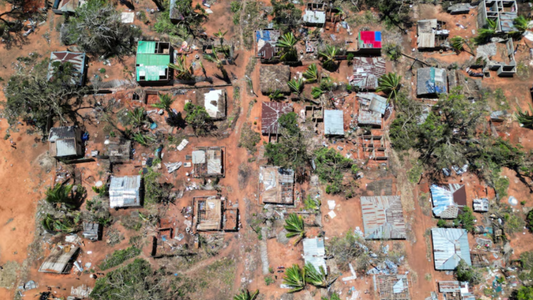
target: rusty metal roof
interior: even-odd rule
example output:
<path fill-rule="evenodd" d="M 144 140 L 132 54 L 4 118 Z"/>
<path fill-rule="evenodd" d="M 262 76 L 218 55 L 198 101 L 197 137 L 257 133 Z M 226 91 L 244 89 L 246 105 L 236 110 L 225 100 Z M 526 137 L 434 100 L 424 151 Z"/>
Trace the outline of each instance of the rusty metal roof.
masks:
<path fill-rule="evenodd" d="M 262 107 L 261 126 L 263 134 L 270 134 L 277 135 L 279 132 L 279 125 L 278 120 L 282 115 L 293 111 L 292 103 L 268 102 L 263 102 Z"/>
<path fill-rule="evenodd" d="M 378 79 L 386 73 L 386 65 L 385 60 L 381 57 L 355 57 L 353 60 L 353 75 L 349 79 L 351 85 L 359 87 L 360 89 L 371 90 L 375 90 L 378 86 Z"/>
<path fill-rule="evenodd" d="M 377 196 L 367 197 L 365 196 L 360 199 L 363 216 L 365 235 L 365 239 L 406 239 L 406 230 L 401 201 L 399 196 Z"/>

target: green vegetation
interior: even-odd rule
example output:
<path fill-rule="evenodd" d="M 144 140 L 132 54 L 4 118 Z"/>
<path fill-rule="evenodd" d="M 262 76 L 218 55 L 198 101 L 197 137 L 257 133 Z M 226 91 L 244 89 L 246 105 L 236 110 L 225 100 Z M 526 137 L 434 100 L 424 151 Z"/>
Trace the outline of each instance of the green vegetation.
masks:
<path fill-rule="evenodd" d="M 170 9 L 161 9 L 162 11 L 157 19 L 157 21 L 154 26 L 155 31 L 162 34 L 167 34 L 172 38 L 176 38 L 179 42 L 186 40 L 190 37 L 198 35 L 202 30 L 201 26 L 207 18 L 207 15 L 205 11 L 199 3 L 192 7 L 192 0 L 182 0 L 180 1 L 176 1 L 175 10 L 175 14 L 180 17 L 178 24 L 172 23 L 170 19 Z M 166 0 L 163 5 L 165 8 L 170 6 Z"/>
<path fill-rule="evenodd" d="M 336 57 L 339 52 L 339 50 L 336 46 L 326 45 L 325 49 L 324 50 L 319 52 L 319 56 L 322 60 L 322 64 L 324 68 L 330 71 L 335 71 L 338 67 L 338 65 L 336 61 Z"/>
<path fill-rule="evenodd" d="M 517 215 L 513 214 L 506 214 L 508 213 L 504 214 L 504 219 L 505 221 L 504 226 L 505 232 L 512 235 L 513 234 L 517 232 L 521 232 L 526 224 L 526 223 L 523 218 Z"/>
<path fill-rule="evenodd" d="M 333 149 L 323 147 L 314 152 L 316 169 L 316 172 L 322 182 L 327 183 L 326 192 L 329 194 L 335 194 L 340 193 L 343 189 L 342 185 L 345 172 L 349 170 L 354 174 L 359 170 L 352 160 L 344 157 L 340 153 Z"/>
<path fill-rule="evenodd" d="M 165 299 L 169 296 L 166 288 L 162 286 L 163 282 L 158 274 L 155 275 L 150 265 L 146 260 L 140 259 L 135 259 L 132 263 L 107 273 L 105 277 L 97 279 L 95 286 L 90 295 L 91 299 L 100 300 L 133 299 Z"/>
<path fill-rule="evenodd" d="M 518 275 L 518 278 L 523 281 L 526 281 L 533 280 L 533 251 L 527 251 L 520 254 L 520 260 L 522 264 L 522 269 Z"/>
<path fill-rule="evenodd" d="M 144 201 L 147 204 L 152 204 L 168 202 L 173 200 L 169 198 L 169 192 L 171 188 L 171 184 L 166 182 L 162 184 L 158 181 L 162 174 L 157 172 L 152 169 L 153 168 L 148 168 L 148 172 L 142 175 L 145 190 Z"/>
<path fill-rule="evenodd" d="M 68 209 L 75 209 L 79 207 L 80 201 L 83 196 L 85 191 L 82 186 L 77 186 L 76 192 L 73 192 L 74 185 L 63 184 L 57 183 L 55 186 L 48 188 L 45 193 L 47 202 L 56 205 L 56 206 L 61 205 L 65 206 Z"/>
<path fill-rule="evenodd" d="M 241 293 L 240 293 L 233 297 L 233 300 L 252 300 L 256 299 L 256 298 L 259 293 L 258 289 L 254 292 L 250 294 L 251 293 L 247 290 L 242 290 Z M 266 277 L 265 280 L 266 282 Z"/>
<path fill-rule="evenodd" d="M 172 113 L 170 109 L 170 108 L 174 101 L 174 100 L 170 94 L 160 94 L 159 97 L 159 102 L 157 103 L 152 104 L 152 107 L 165 110 L 170 116 Z"/>
<path fill-rule="evenodd" d="M 355 262 L 355 269 L 359 271 L 365 272 L 372 262 L 368 252 L 372 245 L 366 243 L 363 237 L 354 234 L 353 231 L 348 231 L 344 236 L 331 238 L 326 246 L 326 254 L 334 256 L 341 271 L 350 271 L 349 264 Z"/>
<path fill-rule="evenodd" d="M 401 87 L 401 83 L 400 82 L 402 78 L 401 76 L 397 75 L 394 73 L 387 73 L 378 79 L 378 87 L 376 90 L 377 92 L 381 92 L 385 93 L 388 97 L 389 102 L 392 98 L 394 100 L 397 96 L 398 92 Z"/>
<path fill-rule="evenodd" d="M 268 96 L 270 100 L 280 100 L 284 98 L 284 96 L 281 92 L 280 90 L 273 90 L 275 91 L 271 91 Z"/>
<path fill-rule="evenodd" d="M 247 149 L 249 153 L 255 153 L 256 151 L 256 146 L 261 140 L 261 134 L 257 132 L 254 131 L 249 123 L 245 123 L 242 128 L 241 135 L 240 137 L 238 146 Z"/>
<path fill-rule="evenodd" d="M 533 287 L 529 286 L 522 286 L 517 290 L 516 295 L 516 300 L 528 300 L 533 299 Z"/>
<path fill-rule="evenodd" d="M 455 276 L 457 280 L 469 282 L 470 284 L 475 285 L 480 284 L 482 279 L 482 275 L 480 271 L 470 266 L 468 266 L 464 260 L 461 260 L 458 265 L 455 271 Z"/>
<path fill-rule="evenodd" d="M 137 39 L 141 36 L 141 30 L 137 27 L 122 23 L 121 18 L 121 13 L 117 11 L 111 3 L 104 0 L 89 0 L 85 5 L 79 6 L 76 10 L 75 16 L 70 17 L 65 27 L 66 32 L 63 42 L 66 44 L 75 44 L 84 51 L 95 55 L 114 56 L 112 55 L 120 56 L 134 53 Z"/>
<path fill-rule="evenodd" d="M 284 227 L 287 232 L 286 237 L 288 238 L 297 237 L 296 241 L 293 243 L 296 244 L 305 237 L 306 232 L 305 229 L 303 217 L 291 212 L 285 220 L 285 224 Z"/>
<path fill-rule="evenodd" d="M 296 30 L 301 21 L 302 11 L 295 6 L 291 1 L 275 0 L 271 0 L 271 4 L 273 9 L 272 15 L 273 17 L 272 21 L 274 22 L 275 28 L 281 30 L 281 32 L 288 32 Z"/>
<path fill-rule="evenodd" d="M 41 224 L 46 231 L 53 234 L 60 233 L 71 233 L 76 232 L 79 228 L 79 214 L 76 218 L 68 217 L 70 216 L 65 216 L 61 218 L 56 217 L 50 214 L 46 214 L 44 218 L 41 220 Z"/>
<path fill-rule="evenodd" d="M 303 91 L 304 86 L 304 82 L 302 78 L 298 78 L 300 79 L 293 79 L 291 80 L 287 83 L 293 94 L 297 95 L 299 99 L 300 97 L 301 99 L 301 94 Z"/>
<path fill-rule="evenodd" d="M 527 225 L 530 231 L 533 231 L 533 209 L 531 210 L 527 213 L 526 222 L 527 220 Z"/>
<path fill-rule="evenodd" d="M 474 40 L 476 44 L 483 44 L 489 41 L 491 37 L 493 37 L 496 33 L 497 24 L 496 21 L 490 19 L 486 19 L 487 24 L 487 28 L 479 28 L 478 31 L 478 36 L 475 37 Z"/>
<path fill-rule="evenodd" d="M 393 43 L 386 43 L 385 45 L 384 43 L 382 50 L 386 55 L 387 58 L 392 61 L 396 61 L 400 58 L 402 54 L 402 50 L 401 46 Z"/>
<path fill-rule="evenodd" d="M 311 198 L 311 195 L 308 195 L 307 198 L 304 199 L 304 208 L 305 210 L 318 211 L 320 208 L 321 203 L 320 200 Z"/>
<path fill-rule="evenodd" d="M 517 30 L 521 33 L 525 32 L 528 28 L 528 23 L 529 25 L 530 20 L 525 17 L 526 16 L 520 15 L 513 20 L 513 24 Z"/>
<path fill-rule="evenodd" d="M 532 108 L 531 104 L 529 105 L 530 111 L 529 111 L 524 112 L 520 107 L 517 107 L 517 111 L 515 114 L 519 123 L 524 127 L 529 129 L 533 129 L 533 114 L 531 114 L 531 111 L 533 111 L 533 106 Z"/>
<path fill-rule="evenodd" d="M 285 271 L 285 275 L 283 279 L 283 283 L 287 285 L 291 288 L 289 291 L 291 293 L 300 291 L 304 289 L 306 284 L 305 277 L 305 270 L 299 267 L 299 266 L 295 264 L 290 267 L 288 267 Z"/>
<path fill-rule="evenodd" d="M 298 41 L 291 31 L 290 32 L 285 34 L 280 37 L 276 46 L 281 49 L 280 52 L 281 55 L 280 58 L 283 61 L 298 61 L 298 57 L 296 48 L 295 47 Z"/>
<path fill-rule="evenodd" d="M 509 185 L 509 179 L 506 177 L 499 177 L 495 180 L 494 185 L 494 189 L 499 198 L 503 198 L 503 197 L 507 196 L 507 192 Z"/>
<path fill-rule="evenodd" d="M 340 296 L 336 293 L 333 293 L 329 298 L 327 297 L 322 297 L 321 300 L 341 300 Z"/>
<path fill-rule="evenodd" d="M 115 267 L 132 258 L 140 254 L 141 250 L 133 246 L 131 246 L 123 250 L 118 250 L 114 251 L 111 257 L 107 257 L 98 267 L 102 270 L 106 270 Z"/>
<path fill-rule="evenodd" d="M 269 286 L 271 284 L 275 282 L 273 278 L 270 276 L 266 276 L 264 277 L 265 283 L 265 285 Z"/>
<path fill-rule="evenodd" d="M 196 135 L 206 135 L 211 126 L 211 119 L 204 107 L 195 105 L 190 102 L 185 105 L 184 109 L 187 114 L 185 120 L 188 125 L 192 126 L 195 131 Z"/>
<path fill-rule="evenodd" d="M 194 72 L 192 66 L 187 63 L 186 58 L 187 57 L 181 56 L 177 56 L 175 60 L 175 64 L 169 64 L 169 67 L 175 70 L 176 72 L 176 79 L 185 80 L 192 80 L 194 77 Z"/>
<path fill-rule="evenodd" d="M 322 288 L 326 288 L 328 285 L 328 281 L 325 272 L 324 267 L 320 266 L 318 271 L 311 263 L 306 263 L 305 267 L 305 281 L 310 284 L 316 287 Z"/>
<path fill-rule="evenodd" d="M 318 82 L 319 77 L 318 70 L 316 64 L 312 63 L 303 74 L 303 76 L 306 80 L 305 82 L 309 83 Z"/>
<path fill-rule="evenodd" d="M 468 207 L 463 207 L 462 211 L 454 221 L 454 225 L 457 226 L 460 224 L 462 228 L 470 232 L 473 232 L 475 224 L 475 218 L 473 214 L 472 215 L 472 210 Z"/>

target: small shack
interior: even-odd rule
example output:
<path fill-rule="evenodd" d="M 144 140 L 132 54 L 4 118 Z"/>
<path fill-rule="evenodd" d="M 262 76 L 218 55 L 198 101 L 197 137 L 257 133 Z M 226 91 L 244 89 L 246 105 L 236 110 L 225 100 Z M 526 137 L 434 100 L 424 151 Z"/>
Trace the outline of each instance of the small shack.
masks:
<path fill-rule="evenodd" d="M 81 130 L 79 128 L 72 126 L 66 127 L 55 127 L 51 128 L 48 139 L 49 143 L 49 149 L 50 155 L 56 158 L 73 158 L 83 156 L 84 153 Z"/>
<path fill-rule="evenodd" d="M 224 165 L 225 157 L 225 147 L 196 147 L 192 152 L 192 161 L 194 172 L 194 178 L 207 177 L 224 177 L 225 173 Z"/>
<path fill-rule="evenodd" d="M 468 282 L 450 281 L 438 281 L 439 292 L 443 294 L 444 299 L 456 300 L 454 299 L 461 300 L 474 300 L 476 299 L 475 295 L 471 291 Z"/>
<path fill-rule="evenodd" d="M 326 21 L 326 13 L 324 10 L 312 9 L 306 9 L 303 16 L 303 20 L 305 25 L 309 26 L 322 27 L 325 25 Z"/>
<path fill-rule="evenodd" d="M 280 167 L 270 166 L 261 166 L 259 170 L 259 193 L 260 201 L 264 204 L 293 205 L 294 203 L 294 182 L 295 174 L 292 169 L 285 169 Z"/>
<path fill-rule="evenodd" d="M 447 48 L 450 46 L 447 40 L 450 31 L 446 29 L 446 23 L 442 21 L 438 21 L 437 19 L 428 19 L 426 20 L 419 20 L 417 30 L 417 45 L 418 49 L 423 50 L 429 50 Z"/>
<path fill-rule="evenodd" d="M 69 83 L 73 85 L 83 86 L 86 80 L 87 60 L 86 54 L 82 52 L 56 51 L 51 53 L 50 57 L 50 61 L 48 66 L 48 70 L 47 79 L 52 80 L 55 72 L 62 72 L 58 64 L 62 64 L 67 63 L 71 64 L 73 69 L 73 73 Z"/>
<path fill-rule="evenodd" d="M 109 191 L 110 207 L 113 208 L 141 207 L 141 175 L 134 175 L 130 176 L 119 177 L 111 176 Z"/>
<path fill-rule="evenodd" d="M 473 200 L 473 211 L 482 213 L 490 211 L 489 210 L 489 200 L 486 198 L 478 198 Z"/>
<path fill-rule="evenodd" d="M 360 104 L 359 109 L 358 120 L 358 124 L 363 125 L 368 125 L 374 127 L 382 127 L 382 118 L 384 115 L 388 106 L 387 103 L 387 99 L 376 94 L 370 93 L 359 93 L 357 94 Z"/>
<path fill-rule="evenodd" d="M 293 107 L 292 103 L 270 102 L 262 102 L 261 123 L 262 135 L 269 135 L 278 136 L 280 127 L 278 121 L 281 116 L 288 113 L 293 112 Z"/>
<path fill-rule="evenodd" d="M 69 274 L 72 267 L 79 249 L 79 247 L 72 245 L 66 245 L 68 246 L 61 247 L 55 246 L 52 250 L 50 254 L 44 261 L 39 268 L 39 272 L 47 273 L 64 274 Z"/>
<path fill-rule="evenodd" d="M 456 184 L 450 184 L 447 186 L 440 186 L 433 183 L 430 188 L 433 206 L 433 212 L 436 217 L 444 219 L 455 219 L 458 215 L 459 211 L 467 204 L 466 190 L 464 185 Z"/>
<path fill-rule="evenodd" d="M 261 91 L 265 96 L 277 90 L 281 92 L 286 94 L 290 93 L 290 89 L 287 83 L 290 79 L 290 67 L 287 65 L 262 65 L 260 69 L 260 83 Z"/>
<path fill-rule="evenodd" d="M 362 196 L 360 200 L 363 217 L 365 239 L 372 240 L 405 239 L 407 235 L 400 196 Z"/>
<path fill-rule="evenodd" d="M 131 141 L 127 140 L 122 141 L 116 141 L 105 144 L 104 149 L 104 157 L 107 157 L 111 163 L 125 163 L 130 161 L 132 152 Z"/>
<path fill-rule="evenodd" d="M 306 264 L 310 263 L 320 273 L 322 269 L 326 275 L 328 274 L 327 265 L 326 266 L 325 255 L 326 257 L 324 239 L 316 237 L 318 238 L 306 238 L 302 240 L 304 254 L 303 255 L 305 263 Z"/>
<path fill-rule="evenodd" d="M 169 68 L 169 64 L 174 61 L 171 60 L 172 54 L 172 48 L 168 42 L 150 41 L 139 41 L 138 43 L 136 59 L 136 80 L 141 85 L 163 85 L 169 83 L 172 73 Z"/>
<path fill-rule="evenodd" d="M 447 74 L 445 69 L 439 68 L 430 67 L 426 68 L 421 68 L 417 70 L 417 97 L 438 97 L 439 94 L 447 94 L 448 89 Z"/>
<path fill-rule="evenodd" d="M 344 136 L 344 114 L 342 110 L 324 110 L 324 134 L 327 136 Z"/>
<path fill-rule="evenodd" d="M 88 239 L 92 241 L 96 241 L 100 239 L 100 226 L 98 223 L 92 222 L 83 222 L 83 230 L 82 235 L 83 233 L 84 238 Z"/>
<path fill-rule="evenodd" d="M 472 265 L 471 261 L 468 237 L 468 233 L 465 229 L 447 228 L 431 228 L 432 236 L 433 249 L 435 269 L 438 270 L 455 270 L 460 261 L 464 260 L 466 264 L 470 266 Z"/>
<path fill-rule="evenodd" d="M 205 108 L 207 112 L 211 119 L 216 120 L 220 120 L 226 117 L 226 108 L 227 98 L 225 89 L 210 89 L 196 92 L 197 104 Z"/>
<path fill-rule="evenodd" d="M 217 231 L 222 229 L 222 202 L 220 198 L 216 196 L 211 196 L 207 197 L 193 197 L 193 224 L 195 231 Z"/>
<path fill-rule="evenodd" d="M 386 73 L 386 64 L 385 60 L 381 57 L 355 57 L 353 60 L 353 75 L 349 79 L 350 84 L 355 87 L 359 88 L 361 90 L 375 90 L 378 86 L 378 79 Z"/>
<path fill-rule="evenodd" d="M 449 14 L 455 15 L 456 14 L 468 14 L 473 7 L 468 3 L 457 3 L 449 6 L 447 10 Z"/>
<path fill-rule="evenodd" d="M 496 24 L 496 29 L 495 27 L 496 34 L 512 32 L 517 30 L 513 22 L 518 15 L 518 6 L 516 0 L 481 0 L 478 5 L 477 24 L 478 28 L 488 28 L 489 24 L 488 20 L 494 21 Z"/>

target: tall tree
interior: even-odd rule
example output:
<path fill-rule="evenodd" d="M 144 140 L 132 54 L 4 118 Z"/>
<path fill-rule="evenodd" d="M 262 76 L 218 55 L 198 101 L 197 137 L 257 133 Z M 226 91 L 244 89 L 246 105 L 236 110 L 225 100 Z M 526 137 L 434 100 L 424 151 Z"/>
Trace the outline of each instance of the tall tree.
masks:
<path fill-rule="evenodd" d="M 388 100 L 393 99 L 395 99 L 399 90 L 401 86 L 400 82 L 401 82 L 402 77 L 394 73 L 387 73 L 379 78 L 378 81 L 378 88 L 375 90 L 379 92 L 383 92 L 388 95 Z"/>
<path fill-rule="evenodd" d="M 276 46 L 280 48 L 281 48 L 281 54 L 280 59 L 284 61 L 296 61 L 298 60 L 297 51 L 295 47 L 298 41 L 298 39 L 294 36 L 292 32 L 290 32 L 283 35 L 279 38 Z"/>
<path fill-rule="evenodd" d="M 187 114 L 185 120 L 187 124 L 193 127 L 197 135 L 205 135 L 209 129 L 211 125 L 211 119 L 205 108 L 201 106 L 197 106 L 189 102 L 185 106 L 184 110 L 185 110 Z"/>
<path fill-rule="evenodd" d="M 327 45 L 324 50 L 319 52 L 319 57 L 322 58 L 323 62 L 323 67 L 328 70 L 334 70 L 337 68 L 336 57 L 339 51 L 337 47 L 329 45 Z"/>

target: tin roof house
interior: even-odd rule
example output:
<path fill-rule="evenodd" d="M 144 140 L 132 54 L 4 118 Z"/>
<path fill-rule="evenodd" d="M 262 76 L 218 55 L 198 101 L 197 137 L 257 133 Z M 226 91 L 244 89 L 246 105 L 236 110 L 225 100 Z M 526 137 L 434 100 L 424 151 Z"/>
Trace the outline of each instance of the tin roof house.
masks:
<path fill-rule="evenodd" d="M 489 210 L 489 200 L 486 198 L 478 198 L 473 200 L 473 211 L 476 212 L 481 212 L 479 213 L 488 212 Z"/>
<path fill-rule="evenodd" d="M 83 156 L 84 154 L 83 144 L 81 136 L 81 130 L 73 126 L 69 126 L 67 127 L 55 127 L 51 128 L 48 139 L 49 143 L 49 149 L 50 155 L 56 158 L 73 158 Z"/>
<path fill-rule="evenodd" d="M 480 0 L 478 7 L 477 24 L 478 28 L 488 28 L 488 20 L 493 20 L 496 24 L 496 33 L 505 33 L 512 32 L 517 30 L 513 23 L 513 19 L 517 18 L 518 8 L 517 2 L 514 0 Z"/>
<path fill-rule="evenodd" d="M 136 59 L 136 80 L 141 85 L 163 85 L 169 83 L 172 77 L 172 73 L 168 65 L 173 61 L 171 60 L 172 54 L 172 48 L 168 42 L 148 41 L 139 41 L 138 43 Z"/>
<path fill-rule="evenodd" d="M 429 67 L 427 68 L 419 68 L 417 71 L 417 96 L 426 98 L 436 97 L 440 94 L 447 94 L 448 86 L 446 70 L 439 68 Z"/>
<path fill-rule="evenodd" d="M 259 196 L 262 203 L 267 204 L 290 205 L 294 205 L 294 186 L 295 174 L 292 169 L 285 169 L 280 167 L 270 166 L 261 166 L 259 170 Z"/>
<path fill-rule="evenodd" d="M 266 29 L 262 29 L 260 30 L 256 30 L 255 34 L 256 46 L 256 56 L 262 60 L 260 61 L 264 63 L 274 58 L 278 54 L 278 49 L 276 45 L 281 34 L 280 30 Z"/>
<path fill-rule="evenodd" d="M 344 136 L 344 114 L 342 110 L 324 110 L 324 135 L 329 136 Z"/>
<path fill-rule="evenodd" d="M 303 17 L 303 21 L 305 25 L 310 26 L 322 27 L 325 25 L 326 21 L 326 16 L 325 5 L 320 3 L 308 3 L 305 11 Z"/>
<path fill-rule="evenodd" d="M 465 229 L 445 228 L 431 228 L 435 269 L 438 270 L 455 270 L 460 261 L 464 260 L 467 265 L 472 265 L 470 255 L 468 239 L 468 233 Z"/>
<path fill-rule="evenodd" d="M 111 176 L 109 191 L 110 207 L 115 209 L 119 208 L 136 207 L 140 207 L 142 195 L 141 194 L 141 175 L 135 175 L 131 176 L 118 177 Z"/>
<path fill-rule="evenodd" d="M 262 102 L 261 123 L 261 129 L 263 135 L 271 135 L 278 136 L 280 127 L 278 121 L 281 116 L 288 113 L 293 112 L 293 108 L 292 103 L 270 102 Z"/>
<path fill-rule="evenodd" d="M 49 62 L 47 79 L 50 80 L 54 77 L 54 72 L 62 72 L 57 64 L 60 63 L 60 64 L 67 63 L 71 64 L 74 72 L 73 73 L 70 84 L 74 85 L 83 86 L 85 82 L 86 78 L 87 62 L 87 58 L 85 53 L 78 52 L 62 51 L 56 51 L 51 53 Z"/>
<path fill-rule="evenodd" d="M 193 223 L 196 231 L 216 231 L 221 230 L 222 226 L 222 204 L 221 199 L 215 196 L 211 196 L 209 197 L 195 197 L 193 200 Z"/>
<path fill-rule="evenodd" d="M 354 57 L 353 62 L 353 75 L 349 79 L 350 84 L 355 87 L 359 88 L 359 90 L 370 90 L 374 91 L 378 86 L 378 79 L 382 76 L 386 74 L 386 63 L 384 58 L 380 57 Z"/>
<path fill-rule="evenodd" d="M 381 31 L 362 31 L 358 33 L 357 46 L 357 52 L 364 54 L 376 54 L 376 55 L 381 53 L 382 43 L 382 35 Z"/>
<path fill-rule="evenodd" d="M 53 248 L 50 254 L 44 261 L 39 268 L 39 272 L 47 273 L 64 274 L 68 274 L 72 268 L 75 258 L 78 253 L 79 247 L 71 245 L 68 245 L 61 248 L 57 247 L 57 246 Z"/>
<path fill-rule="evenodd" d="M 306 238 L 302 240 L 303 248 L 303 252 L 304 252 L 303 256 L 306 264 L 310 263 L 310 264 L 314 266 L 316 270 L 320 272 L 321 268 L 323 269 L 325 274 L 327 275 L 327 267 L 325 259 L 326 254 L 325 249 L 324 238 Z"/>
<path fill-rule="evenodd" d="M 373 240 L 376 239 L 406 239 L 406 229 L 401 202 L 400 196 L 364 196 L 360 198 L 363 217 L 365 239 Z"/>
<path fill-rule="evenodd" d="M 447 40 L 450 31 L 446 29 L 446 23 L 442 21 L 438 21 L 437 19 L 429 19 L 427 20 L 419 20 L 417 30 L 417 45 L 418 49 L 423 50 L 429 50 L 447 48 L 450 46 Z"/>
<path fill-rule="evenodd" d="M 192 152 L 192 161 L 194 172 L 194 177 L 198 178 L 203 177 L 224 177 L 225 173 L 224 165 L 225 157 L 225 147 L 196 147 Z"/>
<path fill-rule="evenodd" d="M 388 106 L 387 103 L 387 99 L 376 94 L 372 93 L 358 93 L 357 95 L 359 99 L 360 104 L 359 109 L 358 119 L 358 123 L 362 125 L 367 125 L 375 127 L 382 127 L 382 118 L 384 115 Z"/>
<path fill-rule="evenodd" d="M 447 219 L 453 219 L 457 217 L 459 212 L 462 207 L 466 206 L 467 203 L 466 190 L 464 185 L 454 184 L 450 184 L 447 186 L 441 186 L 433 184 L 430 188 L 433 206 L 433 212 L 435 216 L 440 218 Z"/>

